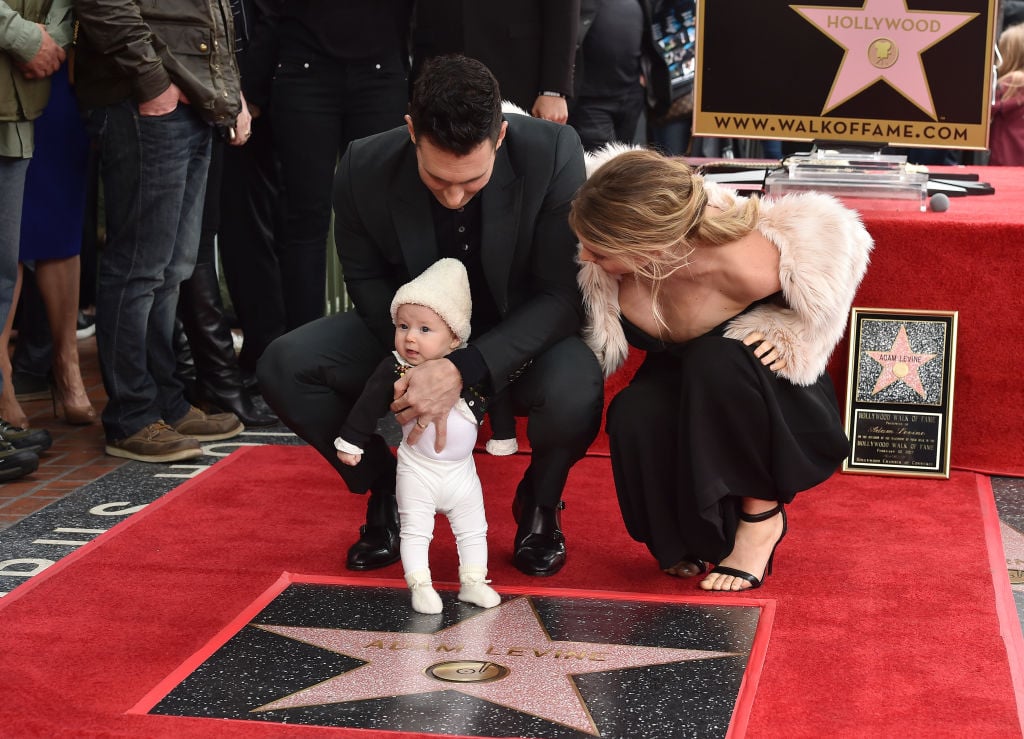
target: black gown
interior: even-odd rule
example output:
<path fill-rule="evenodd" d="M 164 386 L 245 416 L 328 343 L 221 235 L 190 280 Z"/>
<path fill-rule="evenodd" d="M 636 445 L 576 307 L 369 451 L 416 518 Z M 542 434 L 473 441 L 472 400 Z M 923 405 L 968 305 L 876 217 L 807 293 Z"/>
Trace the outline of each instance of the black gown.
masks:
<path fill-rule="evenodd" d="M 645 544 L 663 569 L 685 560 L 721 561 L 732 550 L 742 496 L 790 503 L 797 492 L 808 489 L 831 477 L 850 450 L 830 377 L 824 372 L 812 386 L 797 386 L 768 369 L 743 342 L 722 336 L 727 322 L 699 337 L 681 344 L 665 344 L 622 319 L 628 343 L 648 353 L 632 380 L 610 403 L 607 422 L 614 479 L 624 522 L 632 538 Z"/>

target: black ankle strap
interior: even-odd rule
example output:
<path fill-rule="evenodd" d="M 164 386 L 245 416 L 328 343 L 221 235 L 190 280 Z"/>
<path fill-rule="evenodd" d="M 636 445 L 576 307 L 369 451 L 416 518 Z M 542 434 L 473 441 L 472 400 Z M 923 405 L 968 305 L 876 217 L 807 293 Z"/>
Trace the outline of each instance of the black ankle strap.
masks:
<path fill-rule="evenodd" d="M 741 510 L 738 515 L 742 521 L 754 523 L 761 522 L 769 519 L 780 513 L 783 509 L 782 504 L 778 504 L 773 508 L 758 514 L 749 514 Z"/>

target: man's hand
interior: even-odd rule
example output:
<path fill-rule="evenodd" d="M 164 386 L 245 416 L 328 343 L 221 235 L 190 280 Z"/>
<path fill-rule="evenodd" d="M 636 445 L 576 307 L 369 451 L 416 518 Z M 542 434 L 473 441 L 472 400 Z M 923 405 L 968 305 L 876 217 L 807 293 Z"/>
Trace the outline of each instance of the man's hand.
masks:
<path fill-rule="evenodd" d="M 234 134 L 229 143 L 234 146 L 242 146 L 248 141 L 252 133 L 252 115 L 243 94 L 241 97 L 241 110 L 236 120 L 236 124 L 233 130 Z"/>
<path fill-rule="evenodd" d="M 763 365 L 767 366 L 773 371 L 777 372 L 786 368 L 787 364 L 786 360 L 781 358 L 778 349 L 761 334 L 757 332 L 753 332 L 743 339 L 743 343 L 748 346 L 759 344 L 754 350 L 755 356 L 759 358 Z"/>
<path fill-rule="evenodd" d="M 339 451 L 337 455 L 340 461 L 347 466 L 356 466 L 361 460 L 362 454 L 352 454 Z"/>
<path fill-rule="evenodd" d="M 434 423 L 436 432 L 435 449 L 439 454 L 444 448 L 446 441 L 446 426 L 448 414 L 458 401 L 462 390 L 462 379 L 454 364 L 447 359 L 434 359 L 408 370 L 394 385 L 396 398 L 389 408 L 394 412 L 399 423 L 403 425 L 415 419 L 415 425 L 407 438 L 408 444 L 415 444 L 429 424 Z"/>
<path fill-rule="evenodd" d="M 535 117 L 563 124 L 567 122 L 568 115 L 567 104 L 565 98 L 546 95 L 538 95 L 530 113 Z"/>
<path fill-rule="evenodd" d="M 43 24 L 37 24 L 42 32 L 42 42 L 39 51 L 27 62 L 18 65 L 25 79 L 38 79 L 48 77 L 57 72 L 66 57 L 65 51 L 54 40 Z"/>
<path fill-rule="evenodd" d="M 169 114 L 175 110 L 179 102 L 188 103 L 187 99 L 178 87 L 172 82 L 166 90 L 155 98 L 138 105 L 140 115 L 145 116 L 159 116 Z"/>

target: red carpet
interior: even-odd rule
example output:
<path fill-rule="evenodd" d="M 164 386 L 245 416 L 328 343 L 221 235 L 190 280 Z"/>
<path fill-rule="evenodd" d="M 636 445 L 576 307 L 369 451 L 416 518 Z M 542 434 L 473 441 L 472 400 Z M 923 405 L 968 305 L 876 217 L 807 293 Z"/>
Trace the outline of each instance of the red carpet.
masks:
<path fill-rule="evenodd" d="M 746 734 L 753 737 L 953 737 L 1009 737 L 1022 735 L 1013 683 L 1020 638 L 1001 635 L 998 608 L 1005 606 L 1003 586 L 994 584 L 986 542 L 986 508 L 974 474 L 957 472 L 947 481 L 838 475 L 790 507 L 791 532 L 779 549 L 775 573 L 753 597 L 776 600 L 775 622 Z M 141 737 L 280 736 L 281 726 L 125 713 L 218 633 L 286 571 L 318 576 L 345 574 L 342 558 L 362 516 L 363 499 L 347 494 L 327 466 L 305 447 L 256 447 L 241 451 L 68 557 L 0 602 L 0 735 L 18 737 L 116 736 Z M 564 522 L 570 558 L 562 573 L 544 581 L 520 575 L 509 564 L 512 531 L 508 504 L 526 459 L 479 457 L 479 466 L 489 500 L 493 586 L 699 594 L 694 582 L 662 576 L 642 547 L 627 539 L 618 514 L 606 458 L 587 458 L 573 470 Z M 442 522 L 432 549 L 432 567 L 437 581 L 455 580 L 454 541 Z M 362 731 L 289 726 L 287 735 L 368 736 Z M 402 578 L 398 564 L 366 577 Z"/>

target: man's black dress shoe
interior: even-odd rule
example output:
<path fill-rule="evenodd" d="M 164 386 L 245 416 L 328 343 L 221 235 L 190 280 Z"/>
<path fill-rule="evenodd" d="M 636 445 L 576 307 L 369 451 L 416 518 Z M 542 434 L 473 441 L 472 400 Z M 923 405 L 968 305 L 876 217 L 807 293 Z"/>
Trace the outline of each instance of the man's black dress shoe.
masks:
<path fill-rule="evenodd" d="M 513 505 L 518 523 L 513 559 L 514 566 L 525 574 L 536 576 L 548 576 L 556 573 L 565 565 L 566 553 L 565 540 L 560 528 L 560 511 L 565 507 L 561 500 L 555 508 L 548 508 L 530 504 L 524 504 L 517 498 Z"/>
<path fill-rule="evenodd" d="M 360 528 L 360 538 L 349 548 L 347 556 L 347 568 L 356 571 L 370 570 L 384 567 L 397 562 L 400 558 L 399 524 L 396 498 L 394 494 L 371 494 L 367 508 L 367 523 Z"/>

